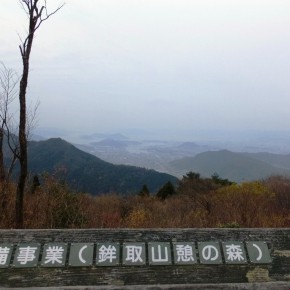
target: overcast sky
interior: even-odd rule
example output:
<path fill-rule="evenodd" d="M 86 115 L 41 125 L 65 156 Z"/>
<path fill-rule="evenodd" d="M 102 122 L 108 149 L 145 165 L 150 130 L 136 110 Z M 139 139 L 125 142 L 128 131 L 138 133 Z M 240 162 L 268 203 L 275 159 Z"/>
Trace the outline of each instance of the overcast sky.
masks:
<path fill-rule="evenodd" d="M 138 128 L 155 132 L 165 131 L 174 137 L 184 130 L 191 132 L 198 130 L 290 130 L 290 0 L 65 0 L 66 4 L 61 10 L 41 26 L 37 33 L 32 51 L 28 96 L 29 101 L 40 99 L 39 126 L 81 130 L 85 132 L 122 132 L 129 128 Z M 21 61 L 18 46 L 20 36 L 24 37 L 28 21 L 17 0 L 0 0 L 0 61 L 21 72 Z M 48 0 L 48 8 L 52 10 L 61 4 L 61 0 Z"/>

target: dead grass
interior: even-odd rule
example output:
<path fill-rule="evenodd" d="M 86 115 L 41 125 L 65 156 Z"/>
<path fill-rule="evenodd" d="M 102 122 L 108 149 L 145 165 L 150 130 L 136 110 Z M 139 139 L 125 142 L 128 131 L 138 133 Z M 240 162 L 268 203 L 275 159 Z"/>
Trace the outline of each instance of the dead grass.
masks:
<path fill-rule="evenodd" d="M 87 194 L 73 193 L 64 185 L 57 182 L 52 178 L 47 177 L 42 185 L 33 193 L 28 190 L 25 195 L 24 207 L 25 228 L 37 229 L 42 228 L 152 228 L 233 227 L 290 227 L 290 183 L 289 179 L 271 178 L 263 182 L 254 182 L 228 186 L 204 193 L 192 193 L 187 188 L 186 192 L 175 195 L 162 201 L 153 196 L 147 197 L 136 196 L 124 197 L 113 194 L 94 197 Z M 0 187 L 0 204 L 1 208 L 0 221 L 0 228 L 5 229 L 13 228 L 15 215 L 15 184 L 11 184 Z"/>

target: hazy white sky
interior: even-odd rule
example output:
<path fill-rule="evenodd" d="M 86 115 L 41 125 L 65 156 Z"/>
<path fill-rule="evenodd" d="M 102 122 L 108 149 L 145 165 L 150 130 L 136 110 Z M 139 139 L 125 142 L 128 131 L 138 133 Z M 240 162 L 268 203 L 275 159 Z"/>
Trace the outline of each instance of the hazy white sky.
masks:
<path fill-rule="evenodd" d="M 184 130 L 192 131 L 202 129 L 242 130 L 246 129 L 281 130 L 290 130 L 290 0 L 65 0 L 66 4 L 60 11 L 41 26 L 37 33 L 32 52 L 28 100 L 40 99 L 39 126 L 46 126 L 96 132 L 119 132 L 129 128 L 139 128 L 151 131 L 165 131 L 173 136 Z M 21 72 L 21 62 L 18 46 L 20 36 L 24 36 L 28 22 L 18 0 L 0 0 L 0 61 Z M 48 7 L 52 10 L 61 4 L 61 0 L 48 0 Z"/>

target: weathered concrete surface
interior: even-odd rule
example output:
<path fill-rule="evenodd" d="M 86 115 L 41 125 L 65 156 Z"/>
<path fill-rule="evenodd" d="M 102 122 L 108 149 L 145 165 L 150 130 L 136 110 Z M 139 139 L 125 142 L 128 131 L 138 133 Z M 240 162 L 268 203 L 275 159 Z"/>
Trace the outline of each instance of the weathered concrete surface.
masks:
<path fill-rule="evenodd" d="M 67 243 L 88 242 L 96 243 L 105 241 L 112 242 L 169 242 L 236 241 L 265 241 L 270 249 L 272 260 L 270 264 L 257 265 L 248 263 L 241 265 L 208 265 L 200 264 L 181 266 L 182 265 L 156 266 L 147 265 L 136 267 L 129 266 L 111 267 L 102 267 L 74 268 L 66 266 L 62 268 L 14 268 L 0 269 L 0 288 L 21 288 L 40 289 L 36 287 L 60 287 L 50 289 L 290 289 L 290 229 L 143 229 L 134 230 L 128 229 L 92 229 L 88 230 L 0 230 L 0 243 L 10 243 L 14 244 L 25 243 L 36 243 L 63 242 Z"/>
<path fill-rule="evenodd" d="M 188 285 L 184 284 L 178 285 L 153 285 L 147 286 L 143 285 L 127 286 L 120 287 L 116 286 L 105 286 L 87 287 L 83 286 L 69 287 L 44 287 L 22 288 L 9 288 L 16 290 L 45 290 L 43 289 L 50 290 L 126 290 L 172 290 L 187 290 L 191 289 L 196 290 L 248 290 L 290 290 L 290 283 L 278 282 L 272 282 L 270 283 L 244 283 L 236 284 L 232 283 L 224 284 L 192 284 Z"/>

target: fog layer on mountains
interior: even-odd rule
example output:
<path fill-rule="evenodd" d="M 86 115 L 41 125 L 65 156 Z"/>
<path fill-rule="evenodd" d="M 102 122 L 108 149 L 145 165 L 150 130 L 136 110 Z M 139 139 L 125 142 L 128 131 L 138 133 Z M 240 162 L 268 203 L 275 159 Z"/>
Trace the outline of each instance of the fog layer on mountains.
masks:
<path fill-rule="evenodd" d="M 39 126 L 54 127 L 87 132 L 119 132 L 135 128 L 154 133 L 158 136 L 185 139 L 204 131 L 215 132 L 225 130 L 240 132 L 244 130 L 290 131 L 290 78 L 290 2 L 286 0 L 218 0 L 139 0 L 104 0 L 92 1 L 66 0 L 66 5 L 43 24 L 37 32 L 32 53 L 28 95 L 28 103 L 39 100 Z M 18 1 L 1 0 L 0 18 L 1 32 L 0 62 L 21 72 L 21 63 L 18 45 L 26 30 L 28 22 L 25 14 Z M 63 1 L 53 0 L 48 3 L 48 9 L 54 10 Z"/>

